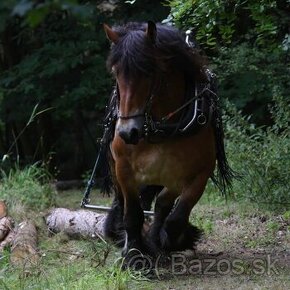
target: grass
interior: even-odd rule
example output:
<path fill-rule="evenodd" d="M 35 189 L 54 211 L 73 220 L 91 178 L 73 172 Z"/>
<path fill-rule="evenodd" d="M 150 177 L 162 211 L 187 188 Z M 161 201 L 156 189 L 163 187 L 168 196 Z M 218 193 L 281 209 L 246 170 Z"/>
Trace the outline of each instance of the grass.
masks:
<path fill-rule="evenodd" d="M 290 268 L 289 261 L 290 236 L 289 227 L 289 212 L 273 212 L 259 209 L 255 204 L 236 202 L 232 200 L 227 201 L 216 194 L 206 193 L 193 211 L 191 218 L 193 223 L 204 229 L 204 237 L 197 247 L 198 260 L 194 260 L 191 252 L 186 254 L 187 272 L 178 271 L 174 268 L 159 269 L 159 278 L 149 279 L 136 272 L 121 270 L 120 250 L 108 243 L 96 240 L 72 240 L 63 234 L 49 235 L 46 230 L 42 220 L 44 212 L 34 209 L 30 210 L 29 214 L 35 221 L 38 226 L 39 236 L 39 250 L 41 257 L 40 263 L 31 271 L 30 275 L 24 275 L 23 270 L 14 268 L 9 265 L 9 251 L 4 252 L 0 259 L 0 289 L 35 289 L 39 290 L 48 289 L 170 289 L 290 289 L 289 272 Z M 81 197 L 81 191 L 58 192 L 55 199 L 56 206 L 60 207 L 79 208 Z M 266 263 L 268 255 L 278 260 L 277 264 L 278 274 L 272 271 L 263 273 L 255 273 L 254 262 Z M 92 203 L 109 205 L 110 199 L 94 192 Z M 225 272 L 224 266 L 233 266 L 235 262 L 239 262 L 241 273 L 235 272 L 233 268 Z M 205 272 L 208 259 L 215 263 L 209 273 Z M 192 271 L 198 269 L 196 262 L 201 262 L 201 272 Z"/>

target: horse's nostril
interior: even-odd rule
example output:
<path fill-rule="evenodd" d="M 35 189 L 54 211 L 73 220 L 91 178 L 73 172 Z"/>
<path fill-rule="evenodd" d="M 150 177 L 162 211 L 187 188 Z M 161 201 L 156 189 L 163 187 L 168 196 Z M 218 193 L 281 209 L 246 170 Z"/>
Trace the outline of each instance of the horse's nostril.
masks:
<path fill-rule="evenodd" d="M 133 144 L 137 144 L 139 140 L 139 136 L 138 129 L 134 128 L 132 130 L 131 128 L 130 137 L 131 138 L 129 138 L 131 142 L 129 143 Z"/>
<path fill-rule="evenodd" d="M 133 128 L 129 131 L 121 131 L 119 132 L 119 136 L 124 140 L 126 144 L 132 144 L 136 145 L 138 143 L 139 139 L 139 133 L 137 128 Z"/>

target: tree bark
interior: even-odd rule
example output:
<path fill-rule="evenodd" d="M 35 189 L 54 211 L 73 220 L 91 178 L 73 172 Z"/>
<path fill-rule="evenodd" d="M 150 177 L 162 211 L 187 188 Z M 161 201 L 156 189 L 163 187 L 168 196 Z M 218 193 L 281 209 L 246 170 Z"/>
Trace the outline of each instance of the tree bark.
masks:
<path fill-rule="evenodd" d="M 37 231 L 35 226 L 32 222 L 28 221 L 23 221 L 25 222 L 20 223 L 17 229 L 13 242 L 11 249 L 10 261 L 12 265 L 17 266 L 22 266 L 26 270 L 32 266 L 36 266 L 39 260 L 39 256 L 37 250 Z"/>
<path fill-rule="evenodd" d="M 47 224 L 49 230 L 54 233 L 63 232 L 69 236 L 75 238 L 98 238 L 103 239 L 104 235 L 104 226 L 106 214 L 102 214 L 86 210 L 71 210 L 64 208 L 57 208 L 50 211 L 48 215 L 45 218 L 46 226 Z"/>

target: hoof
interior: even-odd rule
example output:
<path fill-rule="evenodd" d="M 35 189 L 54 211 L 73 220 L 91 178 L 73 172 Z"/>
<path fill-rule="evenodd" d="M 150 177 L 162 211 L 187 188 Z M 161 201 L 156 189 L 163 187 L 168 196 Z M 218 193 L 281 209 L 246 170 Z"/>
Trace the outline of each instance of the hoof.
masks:
<path fill-rule="evenodd" d="M 182 251 L 188 249 L 193 249 L 197 241 L 201 239 L 202 231 L 189 223 L 188 224 L 184 230 L 180 233 L 171 233 L 171 234 L 163 227 L 161 228 L 160 233 L 160 238 L 161 248 L 166 251 Z"/>

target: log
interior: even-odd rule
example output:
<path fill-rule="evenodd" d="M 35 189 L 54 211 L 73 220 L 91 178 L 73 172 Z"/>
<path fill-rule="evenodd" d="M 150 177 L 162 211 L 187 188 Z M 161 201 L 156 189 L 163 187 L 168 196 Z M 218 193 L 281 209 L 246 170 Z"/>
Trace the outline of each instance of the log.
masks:
<path fill-rule="evenodd" d="M 64 208 L 57 208 L 50 211 L 44 218 L 49 230 L 54 233 L 64 232 L 64 233 L 73 238 L 98 238 L 103 239 L 104 235 L 104 225 L 106 217 L 106 214 L 102 214 L 86 210 L 72 210 Z"/>
<path fill-rule="evenodd" d="M 3 241 L 10 231 L 12 230 L 14 223 L 12 219 L 12 218 L 5 216 L 0 219 L 0 242 Z"/>
<path fill-rule="evenodd" d="M 5 201 L 0 200 L 0 219 L 7 216 L 7 208 L 5 202 Z"/>
<path fill-rule="evenodd" d="M 35 267 L 38 263 L 40 257 L 39 256 L 37 250 L 37 231 L 35 226 L 32 222 L 27 220 L 19 224 L 12 244 L 10 257 L 10 261 L 13 266 L 20 266 L 24 268 L 24 272 L 28 271 L 31 266 Z"/>

